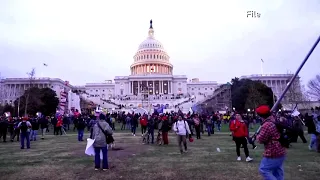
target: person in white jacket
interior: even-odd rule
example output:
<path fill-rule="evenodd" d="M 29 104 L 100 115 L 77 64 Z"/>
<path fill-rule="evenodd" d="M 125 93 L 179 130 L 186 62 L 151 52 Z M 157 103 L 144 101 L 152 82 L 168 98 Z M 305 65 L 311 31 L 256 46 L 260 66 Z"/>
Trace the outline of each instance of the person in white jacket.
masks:
<path fill-rule="evenodd" d="M 179 116 L 178 121 L 174 123 L 173 130 L 177 134 L 177 138 L 181 154 L 183 153 L 182 142 L 184 145 L 184 147 L 185 151 L 183 152 L 187 152 L 187 142 L 186 140 L 188 135 L 192 134 L 191 133 L 188 123 L 184 120 L 183 120 L 182 116 Z"/>

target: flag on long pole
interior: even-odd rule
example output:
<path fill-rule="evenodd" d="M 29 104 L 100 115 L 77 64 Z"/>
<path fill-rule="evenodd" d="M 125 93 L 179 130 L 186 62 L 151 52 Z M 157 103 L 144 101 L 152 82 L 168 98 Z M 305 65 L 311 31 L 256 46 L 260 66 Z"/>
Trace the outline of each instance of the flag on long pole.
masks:
<path fill-rule="evenodd" d="M 263 66 L 264 62 L 262 58 L 261 60 L 261 73 L 263 76 Z"/>

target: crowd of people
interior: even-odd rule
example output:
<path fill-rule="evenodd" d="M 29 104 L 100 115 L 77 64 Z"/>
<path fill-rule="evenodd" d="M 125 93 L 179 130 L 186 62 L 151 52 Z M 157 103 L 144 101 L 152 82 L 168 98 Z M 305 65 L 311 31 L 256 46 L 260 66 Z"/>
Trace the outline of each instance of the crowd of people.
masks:
<path fill-rule="evenodd" d="M 104 170 L 108 169 L 108 162 L 107 157 L 108 145 L 115 143 L 112 135 L 116 128 L 116 123 L 120 124 L 119 131 L 126 130 L 130 130 L 134 137 L 137 133 L 137 127 L 141 126 L 141 135 L 143 139 L 147 135 L 150 139 L 149 143 L 154 144 L 156 139 L 154 135 L 156 130 L 158 130 L 158 139 L 160 139 L 163 145 L 169 144 L 168 132 L 172 131 L 176 134 L 180 154 L 187 153 L 187 139 L 192 143 L 194 135 L 198 140 L 206 132 L 208 136 L 214 134 L 216 130 L 220 131 L 223 124 L 229 127 L 236 149 L 237 160 L 241 161 L 240 149 L 243 147 L 247 163 L 253 160 L 249 155 L 249 151 L 248 144 L 252 144 L 252 149 L 256 149 L 255 140 L 265 146 L 264 158 L 262 160 L 260 166 L 260 173 L 266 178 L 270 178 L 274 177 L 279 178 L 283 177 L 283 171 L 282 164 L 285 158 L 286 148 L 291 147 L 283 144 L 283 135 L 285 130 L 288 144 L 297 142 L 299 136 L 303 143 L 307 143 L 304 133 L 304 126 L 306 126 L 311 138 L 308 146 L 310 150 L 315 150 L 320 153 L 320 115 L 313 111 L 311 115 L 308 114 L 293 116 L 289 113 L 281 112 L 274 113 L 266 106 L 262 106 L 256 109 L 256 114 L 243 114 L 235 112 L 228 112 L 224 114 L 217 112 L 199 114 L 193 113 L 185 114 L 180 111 L 160 114 L 156 112 L 152 114 L 148 113 L 143 114 L 119 112 L 96 115 L 88 115 L 76 113 L 72 116 L 66 116 L 58 115 L 51 117 L 40 116 L 16 118 L 3 116 L 0 120 L 0 138 L 2 138 L 3 142 L 7 142 L 8 134 L 10 142 L 20 141 L 22 149 L 26 148 L 30 148 L 30 141 L 38 141 L 38 131 L 41 139 L 45 139 L 46 133 L 53 129 L 53 135 L 63 135 L 68 131 L 72 131 L 69 124 L 74 124 L 73 131 L 77 130 L 78 134 L 78 141 L 83 141 L 84 133 L 87 130 L 90 134 L 90 138 L 94 139 L 94 147 L 96 152 L 102 151 L 103 156 L 102 167 Z M 249 136 L 249 129 L 256 123 L 261 124 L 261 128 L 258 134 L 253 138 Z M 95 168 L 97 171 L 100 167 L 100 153 L 95 153 Z M 286 125 L 284 129 L 280 129 L 276 121 Z"/>

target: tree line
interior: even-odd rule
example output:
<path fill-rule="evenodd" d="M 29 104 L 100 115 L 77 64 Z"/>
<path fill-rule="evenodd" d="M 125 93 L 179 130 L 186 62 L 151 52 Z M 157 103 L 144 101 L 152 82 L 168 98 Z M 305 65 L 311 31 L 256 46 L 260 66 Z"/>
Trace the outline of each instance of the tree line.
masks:
<path fill-rule="evenodd" d="M 25 115 L 25 113 L 29 115 L 36 115 L 37 112 L 41 112 L 42 114 L 47 116 L 50 115 L 54 115 L 56 112 L 59 103 L 59 99 L 58 99 L 55 91 L 49 88 L 44 88 L 32 87 L 26 90 L 25 90 L 24 94 L 16 99 L 13 103 L 6 104 L 2 106 L 0 106 L 0 110 L 1 114 L 5 113 L 6 112 L 10 112 L 12 116 L 21 116 Z"/>

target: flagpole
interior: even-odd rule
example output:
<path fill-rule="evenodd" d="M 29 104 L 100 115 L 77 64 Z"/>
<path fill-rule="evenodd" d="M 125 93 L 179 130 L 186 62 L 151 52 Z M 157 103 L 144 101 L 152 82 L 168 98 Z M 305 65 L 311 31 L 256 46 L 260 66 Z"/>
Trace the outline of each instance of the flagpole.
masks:
<path fill-rule="evenodd" d="M 264 62 L 261 58 L 261 73 L 263 76 L 263 64 Z"/>
<path fill-rule="evenodd" d="M 45 68 L 41 68 L 41 74 L 40 72 L 42 79 L 43 77 L 43 69 Z M 45 63 L 43 63 L 43 67 L 47 67 L 48 65 Z"/>

